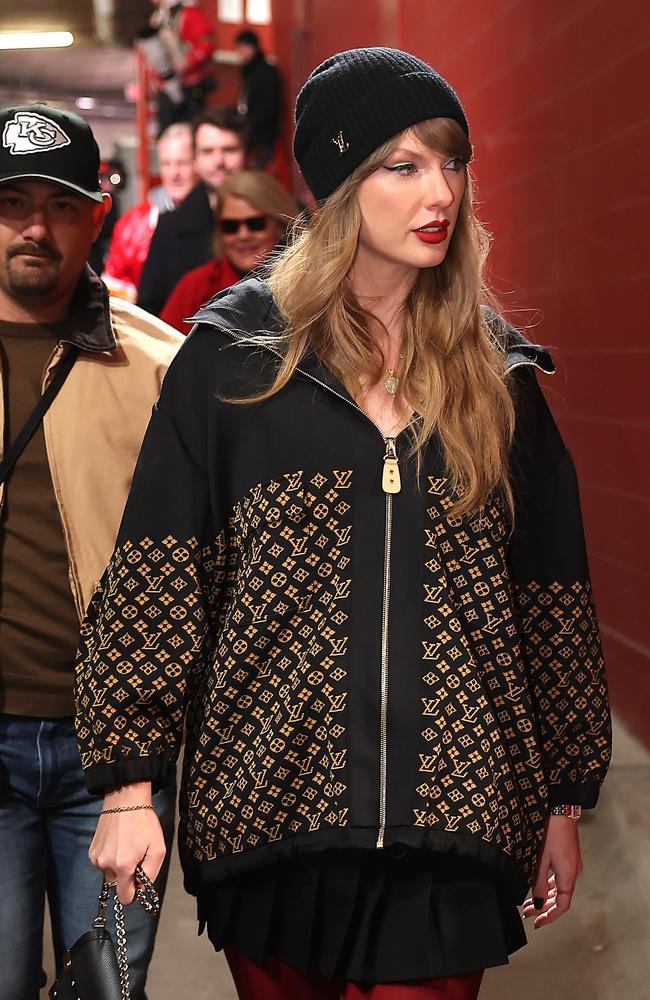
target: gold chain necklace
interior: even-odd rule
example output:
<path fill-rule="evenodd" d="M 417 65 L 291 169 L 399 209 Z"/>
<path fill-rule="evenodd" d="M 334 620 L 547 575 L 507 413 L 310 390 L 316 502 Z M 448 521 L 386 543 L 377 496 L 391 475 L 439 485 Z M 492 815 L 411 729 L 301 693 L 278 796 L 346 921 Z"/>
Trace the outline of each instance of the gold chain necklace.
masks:
<path fill-rule="evenodd" d="M 401 353 L 397 363 L 394 367 L 385 370 L 386 376 L 383 384 L 388 393 L 395 397 L 399 386 L 399 378 L 396 374 L 399 366 L 399 362 L 404 359 Z"/>

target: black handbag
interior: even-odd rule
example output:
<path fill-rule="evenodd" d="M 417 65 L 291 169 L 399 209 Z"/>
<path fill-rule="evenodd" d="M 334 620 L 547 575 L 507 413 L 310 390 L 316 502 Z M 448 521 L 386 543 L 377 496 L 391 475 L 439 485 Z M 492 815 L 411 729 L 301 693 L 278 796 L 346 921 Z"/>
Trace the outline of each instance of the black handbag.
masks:
<path fill-rule="evenodd" d="M 98 899 L 99 905 L 97 915 L 92 922 L 92 928 L 78 939 L 63 956 L 63 967 L 59 976 L 49 991 L 50 1000 L 130 1000 L 129 973 L 123 907 L 115 893 L 114 903 L 117 949 L 106 926 L 106 914 L 110 891 L 115 886 L 104 881 Z M 136 878 L 140 885 L 136 890 L 136 898 L 149 914 L 156 915 L 160 910 L 160 901 L 157 891 L 139 865 L 136 869 Z"/>

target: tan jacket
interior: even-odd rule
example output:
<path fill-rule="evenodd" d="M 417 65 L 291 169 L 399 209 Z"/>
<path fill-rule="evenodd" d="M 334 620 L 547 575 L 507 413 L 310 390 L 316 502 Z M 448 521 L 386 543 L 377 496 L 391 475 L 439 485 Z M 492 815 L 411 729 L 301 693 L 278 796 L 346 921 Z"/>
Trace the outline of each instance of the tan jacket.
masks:
<path fill-rule="evenodd" d="M 70 321 L 70 330 L 53 353 L 43 374 L 43 388 L 47 385 L 70 342 L 83 348 L 64 384 L 44 418 L 44 434 L 54 490 L 59 508 L 68 553 L 70 585 L 80 620 L 112 553 L 140 446 L 165 373 L 184 337 L 161 321 L 122 299 L 109 299 L 104 285 L 89 271 L 82 277 Z M 0 392 L 0 442 L 4 441 L 4 392 Z M 5 490 L 0 487 L 0 510 Z"/>

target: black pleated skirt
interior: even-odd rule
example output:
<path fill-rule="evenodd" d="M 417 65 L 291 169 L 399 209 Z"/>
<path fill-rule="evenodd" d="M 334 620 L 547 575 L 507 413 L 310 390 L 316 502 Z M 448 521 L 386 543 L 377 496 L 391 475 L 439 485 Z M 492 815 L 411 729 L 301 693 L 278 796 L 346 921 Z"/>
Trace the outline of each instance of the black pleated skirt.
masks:
<path fill-rule="evenodd" d="M 386 983 L 451 976 L 508 963 L 508 956 L 527 942 L 517 905 L 497 873 L 475 859 L 447 853 L 417 850 L 398 845 L 384 850 L 333 850 L 274 863 L 203 887 L 198 898 L 199 934 L 207 926 L 208 936 L 217 951 L 229 944 L 260 965 L 270 956 L 304 971 L 316 968 L 329 979 L 370 983 Z"/>

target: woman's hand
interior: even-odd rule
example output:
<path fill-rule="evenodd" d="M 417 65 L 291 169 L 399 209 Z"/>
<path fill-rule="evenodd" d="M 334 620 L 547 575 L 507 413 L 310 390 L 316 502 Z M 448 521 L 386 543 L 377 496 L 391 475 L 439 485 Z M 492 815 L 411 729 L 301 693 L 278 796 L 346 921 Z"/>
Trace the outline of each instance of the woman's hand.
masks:
<path fill-rule="evenodd" d="M 535 916 L 534 929 L 551 923 L 568 911 L 577 880 L 583 869 L 580 849 L 578 823 L 573 819 L 562 816 L 549 816 L 548 823 L 531 896 L 524 902 L 523 917 Z"/>
<path fill-rule="evenodd" d="M 162 828 L 156 813 L 150 808 L 100 816 L 95 835 L 89 850 L 89 857 L 92 864 L 102 871 L 107 882 L 117 882 L 117 895 L 124 906 L 134 902 L 136 884 L 134 875 L 136 866 L 140 865 L 152 882 L 156 879 L 165 856 L 166 850 Z M 117 789 L 106 794 L 104 801 L 104 809 L 136 805 L 150 805 L 152 800 L 151 782 L 136 782 Z"/>

